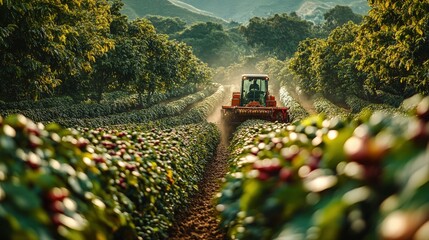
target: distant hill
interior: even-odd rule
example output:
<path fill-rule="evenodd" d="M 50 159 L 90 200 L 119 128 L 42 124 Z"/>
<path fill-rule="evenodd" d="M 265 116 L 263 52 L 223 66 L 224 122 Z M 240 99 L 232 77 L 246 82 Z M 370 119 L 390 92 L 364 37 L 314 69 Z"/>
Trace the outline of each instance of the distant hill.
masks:
<path fill-rule="evenodd" d="M 367 14 L 369 8 L 367 0 L 297 0 L 180 0 L 183 2 L 191 5 L 197 8 L 214 14 L 224 19 L 245 22 L 255 16 L 265 17 L 277 13 L 285 13 L 296 12 L 305 19 L 316 22 L 323 20 L 323 13 L 334 7 L 336 5 L 342 5 L 351 7 L 354 12 L 362 15 Z"/>
<path fill-rule="evenodd" d="M 126 15 L 131 19 L 134 19 L 139 17 L 143 17 L 147 15 L 156 15 L 172 17 L 178 17 L 182 19 L 189 24 L 196 22 L 214 22 L 223 24 L 227 22 L 226 21 L 206 11 L 200 10 L 184 2 L 172 0 L 123 0 L 124 5 L 123 12 Z"/>

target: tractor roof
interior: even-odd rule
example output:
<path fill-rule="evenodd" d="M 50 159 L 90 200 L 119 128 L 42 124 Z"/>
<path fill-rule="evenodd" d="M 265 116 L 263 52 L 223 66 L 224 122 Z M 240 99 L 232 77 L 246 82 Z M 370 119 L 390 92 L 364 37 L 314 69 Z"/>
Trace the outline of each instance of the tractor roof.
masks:
<path fill-rule="evenodd" d="M 266 78 L 269 76 L 266 74 L 243 74 L 242 77 L 243 79 L 243 77 L 250 78 Z"/>

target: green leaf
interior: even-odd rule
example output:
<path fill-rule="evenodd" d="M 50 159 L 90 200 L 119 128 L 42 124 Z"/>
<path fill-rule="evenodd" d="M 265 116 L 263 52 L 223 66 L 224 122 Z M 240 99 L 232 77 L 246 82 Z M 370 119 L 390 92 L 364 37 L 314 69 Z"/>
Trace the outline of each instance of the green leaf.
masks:
<path fill-rule="evenodd" d="M 28 188 L 25 187 L 21 185 L 18 185 L 10 183 L 2 183 L 0 185 L 3 189 L 4 190 L 6 195 L 6 199 L 10 199 L 13 204 L 23 211 L 27 211 L 29 212 L 41 207 L 41 202 L 39 196 L 34 192 Z"/>

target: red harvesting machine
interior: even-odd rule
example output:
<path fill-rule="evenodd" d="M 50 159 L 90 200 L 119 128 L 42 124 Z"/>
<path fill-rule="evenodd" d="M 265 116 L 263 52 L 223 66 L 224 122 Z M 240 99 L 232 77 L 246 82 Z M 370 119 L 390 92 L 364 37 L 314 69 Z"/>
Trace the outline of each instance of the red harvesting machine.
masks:
<path fill-rule="evenodd" d="M 269 77 L 265 74 L 243 74 L 241 84 L 241 92 L 233 92 L 232 97 L 231 106 L 222 106 L 222 121 L 225 123 L 240 123 L 248 119 L 259 119 L 282 122 L 289 122 L 288 107 L 277 107 L 277 103 L 274 96 L 269 94 L 268 85 Z"/>

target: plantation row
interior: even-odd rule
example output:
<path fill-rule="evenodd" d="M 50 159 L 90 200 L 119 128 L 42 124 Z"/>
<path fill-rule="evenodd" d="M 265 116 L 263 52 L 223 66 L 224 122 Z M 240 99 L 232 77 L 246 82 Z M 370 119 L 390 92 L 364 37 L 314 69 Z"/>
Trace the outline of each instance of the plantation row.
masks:
<path fill-rule="evenodd" d="M 207 160 L 211 158 L 219 142 L 220 134 L 216 126 L 204 121 L 225 95 L 224 86 L 212 85 L 202 91 L 171 101 L 155 105 L 149 108 L 95 118 L 82 119 L 74 118 L 55 119 L 56 123 L 51 123 L 45 126 L 41 123 L 36 124 L 22 115 L 10 115 L 4 119 L 0 118 L 0 191 L 1 212 L 0 217 L 0 231 L 7 239 L 20 238 L 31 239 L 43 237 L 45 239 L 165 239 L 174 219 L 175 213 L 186 205 L 191 194 L 195 192 Z M 106 98 L 104 105 L 117 98 L 121 103 L 125 98 L 114 95 L 112 99 Z M 67 126 L 82 126 L 75 129 L 62 129 L 57 123 Z M 82 105 L 74 106 L 88 109 L 97 105 Z M 50 108 L 33 110 L 42 113 Z M 104 129 L 97 126 L 109 126 Z"/>
<path fill-rule="evenodd" d="M 429 197 L 429 168 L 427 143 L 429 143 L 429 98 L 421 99 L 415 97 L 406 104 L 413 107 L 412 116 L 394 116 L 379 112 L 358 120 L 341 120 L 337 118 L 329 120 L 321 116 L 311 117 L 287 126 L 276 123 L 260 123 L 248 122 L 236 132 L 231 143 L 230 171 L 223 187 L 217 198 L 216 208 L 219 212 L 222 226 L 227 230 L 228 237 L 232 239 L 269 239 L 293 237 L 296 239 L 426 239 L 429 233 L 427 220 Z"/>
<path fill-rule="evenodd" d="M 0 115 L 5 116 L 18 113 L 38 122 L 45 122 L 52 121 L 57 122 L 66 119 L 92 118 L 116 114 L 131 111 L 140 108 L 148 108 L 152 105 L 170 99 L 190 94 L 195 92 L 195 87 L 188 86 L 174 91 L 163 93 L 156 93 L 151 96 L 151 101 L 142 103 L 139 98 L 138 94 L 126 95 L 126 97 L 116 95 L 109 97 L 109 95 L 105 93 L 105 99 L 100 103 L 87 103 L 73 104 L 72 102 L 66 101 L 69 98 L 53 98 L 49 104 L 44 104 L 51 99 L 44 99 L 38 102 L 25 102 L 7 103 L 9 107 L 14 106 L 17 108 L 11 109 L 1 109 L 1 103 L 0 106 Z"/>
<path fill-rule="evenodd" d="M 191 105 L 197 102 L 202 100 L 214 92 L 215 88 L 209 87 L 202 91 L 183 97 L 178 100 L 167 103 L 162 103 L 158 104 L 146 109 L 137 110 L 111 115 L 93 118 L 73 118 L 57 119 L 53 121 L 60 124 L 64 126 L 73 126 L 96 127 L 112 125 L 131 123 L 142 123 L 163 117 L 174 116 L 179 114 L 185 109 Z"/>
<path fill-rule="evenodd" d="M 55 124 L 43 125 L 34 123 L 21 115 L 12 115 L 1 121 L 0 140 L 1 144 L 0 155 L 0 200 L 1 204 L 0 231 L 6 239 L 22 238 L 29 239 L 113 239 L 137 239 L 164 239 L 178 209 L 186 205 L 189 195 L 195 190 L 205 164 L 213 153 L 219 141 L 219 133 L 215 125 L 204 123 L 186 125 L 167 130 L 154 130 L 145 132 L 131 131 L 120 131 L 104 129 L 93 129 L 65 130 Z"/>
<path fill-rule="evenodd" d="M 309 113 L 301 106 L 299 102 L 294 99 L 288 92 L 286 86 L 282 86 L 279 92 L 280 96 L 280 100 L 284 106 L 287 106 L 289 115 L 292 122 L 295 121 L 300 120 L 304 118 L 309 116 Z"/>
<path fill-rule="evenodd" d="M 403 107 L 405 100 L 399 104 L 396 100 L 395 105 L 399 105 L 399 107 L 394 107 L 393 105 L 374 103 L 364 100 L 354 95 L 347 96 L 345 101 L 346 105 L 345 108 L 337 105 L 333 103 L 319 94 L 312 97 L 313 105 L 316 112 L 322 114 L 328 118 L 332 118 L 336 117 L 345 118 L 351 117 L 354 118 L 358 118 L 366 114 L 378 111 L 393 115 L 400 115 L 405 116 L 408 109 Z M 289 113 L 291 117 L 292 121 L 302 120 L 304 118 L 309 116 L 309 113 L 301 106 L 299 102 L 290 95 L 286 86 L 282 86 L 280 89 L 280 101 L 289 108 Z"/>
<path fill-rule="evenodd" d="M 216 92 L 202 101 L 196 104 L 190 109 L 178 115 L 148 122 L 143 125 L 138 126 L 139 129 L 159 128 L 163 129 L 186 124 L 198 123 L 206 120 L 210 113 L 216 110 L 214 109 L 223 101 L 226 92 L 224 86 L 219 86 Z"/>
<path fill-rule="evenodd" d="M 42 99 L 38 101 L 29 100 L 25 101 L 10 102 L 6 102 L 0 101 L 0 112 L 1 110 L 3 115 L 6 109 L 7 110 L 19 109 L 20 110 L 33 109 L 46 108 L 62 106 L 67 106 L 75 103 L 71 97 L 51 97 L 53 98 L 48 98 Z"/>
<path fill-rule="evenodd" d="M 191 106 L 187 111 L 174 115 L 156 120 L 157 119 L 152 120 L 142 123 L 133 123 L 113 125 L 106 126 L 104 127 L 113 130 L 126 130 L 145 131 L 149 131 L 153 129 L 166 129 L 175 127 L 183 125 L 205 122 L 208 115 L 214 111 L 218 103 L 222 101 L 222 100 L 225 95 L 225 90 L 223 86 L 219 86 L 216 92 L 211 95 L 200 102 L 196 104 Z"/>

